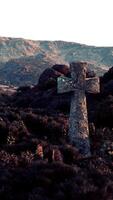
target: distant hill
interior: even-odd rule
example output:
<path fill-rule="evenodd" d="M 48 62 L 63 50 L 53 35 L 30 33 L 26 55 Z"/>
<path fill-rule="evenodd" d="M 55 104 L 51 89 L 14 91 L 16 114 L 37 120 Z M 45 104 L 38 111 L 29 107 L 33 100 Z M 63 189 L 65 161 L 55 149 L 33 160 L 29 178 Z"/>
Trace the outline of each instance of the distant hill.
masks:
<path fill-rule="evenodd" d="M 0 40 L 0 84 L 5 84 L 18 86 L 23 85 L 27 85 L 36 84 L 40 75 L 44 69 L 48 67 L 52 67 L 52 65 L 57 64 L 67 64 L 73 61 L 83 60 L 89 62 L 92 69 L 96 71 L 97 75 L 105 72 L 109 67 L 113 65 L 113 47 L 97 47 L 84 45 L 76 43 L 60 41 L 36 41 L 28 40 L 17 38 L 7 38 L 1 37 Z"/>

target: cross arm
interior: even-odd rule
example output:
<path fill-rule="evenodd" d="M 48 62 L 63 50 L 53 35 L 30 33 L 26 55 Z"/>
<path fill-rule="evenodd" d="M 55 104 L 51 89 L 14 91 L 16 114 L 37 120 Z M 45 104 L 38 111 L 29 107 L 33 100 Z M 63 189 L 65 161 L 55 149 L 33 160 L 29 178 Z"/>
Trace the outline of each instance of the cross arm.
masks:
<path fill-rule="evenodd" d="M 57 92 L 60 93 L 66 93 L 72 91 L 74 91 L 74 88 L 72 78 L 70 78 L 63 76 L 61 76 L 57 78 Z"/>
<path fill-rule="evenodd" d="M 59 78 L 58 76 L 57 83 L 57 89 L 58 93 L 65 93 L 69 92 L 74 91 L 77 89 L 81 89 L 79 88 L 77 88 L 74 84 L 72 78 L 69 78 L 64 76 L 60 76 Z M 99 77 L 95 77 L 91 78 L 86 78 L 85 83 L 84 90 L 89 93 L 99 93 L 100 90 Z"/>

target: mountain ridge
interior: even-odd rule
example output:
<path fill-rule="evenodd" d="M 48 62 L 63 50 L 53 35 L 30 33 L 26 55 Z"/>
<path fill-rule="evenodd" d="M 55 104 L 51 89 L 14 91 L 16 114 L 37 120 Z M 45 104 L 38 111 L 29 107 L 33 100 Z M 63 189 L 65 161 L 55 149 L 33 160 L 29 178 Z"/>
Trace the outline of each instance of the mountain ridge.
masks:
<path fill-rule="evenodd" d="M 6 84 L 10 85 L 11 84 L 16 86 L 25 85 L 36 84 L 40 75 L 47 67 L 51 67 L 55 64 L 67 64 L 73 61 L 78 61 L 83 60 L 89 62 L 90 64 L 91 69 L 93 69 L 98 75 L 102 74 L 106 71 L 112 66 L 113 62 L 113 47 L 104 47 L 88 46 L 85 44 L 81 44 L 72 42 L 60 41 L 61 40 L 55 41 L 47 41 L 38 40 L 40 41 L 28 40 L 20 38 L 0 37 L 0 83 L 2 84 Z"/>

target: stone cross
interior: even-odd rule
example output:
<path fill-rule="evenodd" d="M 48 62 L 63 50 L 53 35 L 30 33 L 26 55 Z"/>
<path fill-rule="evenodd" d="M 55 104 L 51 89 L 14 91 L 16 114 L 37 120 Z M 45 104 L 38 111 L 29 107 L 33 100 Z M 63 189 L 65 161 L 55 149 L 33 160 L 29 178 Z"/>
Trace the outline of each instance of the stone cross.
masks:
<path fill-rule="evenodd" d="M 69 139 L 71 143 L 77 147 L 82 155 L 86 156 L 90 156 L 90 148 L 89 133 L 88 122 L 87 109 L 85 92 L 94 93 L 99 93 L 100 88 L 99 87 L 99 78 L 97 77 L 90 78 L 86 78 L 87 63 L 85 62 L 80 62 L 74 63 L 74 62 L 70 64 L 71 76 L 71 78 L 70 78 L 63 76 L 59 77 L 57 81 L 58 81 L 57 88 L 58 86 L 58 93 L 63 93 L 72 91 L 72 96 L 70 109 L 69 126 Z"/>

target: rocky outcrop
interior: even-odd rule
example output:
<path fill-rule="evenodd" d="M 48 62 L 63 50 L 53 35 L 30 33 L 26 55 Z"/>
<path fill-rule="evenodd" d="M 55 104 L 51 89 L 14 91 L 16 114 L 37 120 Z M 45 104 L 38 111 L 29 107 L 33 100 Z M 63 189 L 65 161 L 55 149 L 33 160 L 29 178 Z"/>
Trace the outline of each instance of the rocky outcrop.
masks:
<path fill-rule="evenodd" d="M 56 71 L 57 71 L 63 75 L 69 77 L 71 76 L 70 71 L 70 67 L 66 65 L 56 64 L 51 68 L 54 69 Z"/>
<path fill-rule="evenodd" d="M 56 86 L 57 82 L 57 78 L 62 75 L 61 73 L 51 68 L 47 68 L 41 75 L 39 79 L 38 85 L 40 89 L 48 89 Z"/>
<path fill-rule="evenodd" d="M 41 75 L 39 79 L 38 86 L 42 89 L 48 89 L 53 87 L 57 87 L 57 79 L 58 77 L 63 75 L 68 76 L 70 75 L 70 70 L 68 66 L 66 65 L 61 65 L 57 64 L 55 65 L 51 68 L 48 68 L 45 70 L 44 71 Z"/>

